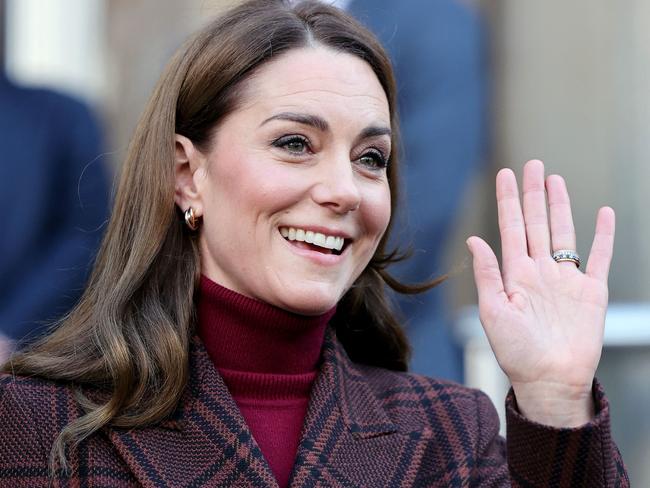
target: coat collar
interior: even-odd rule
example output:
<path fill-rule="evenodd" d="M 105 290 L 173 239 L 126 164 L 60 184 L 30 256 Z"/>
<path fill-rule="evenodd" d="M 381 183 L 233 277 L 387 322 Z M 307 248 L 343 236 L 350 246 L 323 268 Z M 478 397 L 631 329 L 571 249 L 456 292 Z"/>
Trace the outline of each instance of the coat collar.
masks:
<path fill-rule="evenodd" d="M 200 339 L 194 337 L 190 353 L 191 377 L 179 407 L 171 418 L 155 426 L 129 430 L 108 427 L 108 435 L 120 455 L 143 486 L 231 486 L 278 487 L 268 465 L 227 388 L 210 359 Z M 332 330 L 328 329 L 324 346 L 320 371 L 313 387 L 290 485 L 294 487 L 305 486 L 320 478 L 333 461 L 330 456 L 336 452 L 356 452 L 362 459 L 365 451 L 360 443 L 372 440 L 373 450 L 388 442 L 386 448 L 394 447 L 397 426 L 391 421 L 361 372 L 349 359 Z M 357 457 L 354 463 L 339 459 L 340 463 L 357 471 L 364 468 Z"/>
<path fill-rule="evenodd" d="M 344 422 L 351 433 L 359 438 L 368 438 L 396 432 L 398 427 L 390 420 L 382 406 L 368 384 L 368 380 L 351 361 L 343 347 L 338 341 L 333 330 L 329 329 L 323 351 L 323 363 L 319 378 L 321 383 L 316 385 L 315 391 L 335 391 L 337 396 L 336 400 L 340 409 Z M 312 405 L 316 406 L 314 399 L 312 395 Z"/>

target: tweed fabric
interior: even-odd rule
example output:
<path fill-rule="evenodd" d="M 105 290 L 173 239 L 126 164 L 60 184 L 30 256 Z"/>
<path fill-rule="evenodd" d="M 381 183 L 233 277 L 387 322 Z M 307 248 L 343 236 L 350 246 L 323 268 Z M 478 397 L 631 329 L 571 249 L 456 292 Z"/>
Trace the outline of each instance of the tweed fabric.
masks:
<path fill-rule="evenodd" d="M 322 315 L 308 316 L 297 314 L 240 294 L 220 285 L 203 275 L 197 301 L 198 323 L 197 334 L 229 390 L 281 488 L 288 486 L 301 436 L 301 430 L 307 410 L 312 385 L 317 375 L 327 325 L 335 312 L 335 307 Z"/>
<path fill-rule="evenodd" d="M 597 418 L 580 429 L 553 429 L 531 423 L 517 413 L 513 395 L 508 398 L 508 454 L 505 440 L 498 436 L 498 416 L 485 394 L 456 384 L 351 363 L 332 331 L 328 331 L 319 375 L 314 384 L 290 487 L 450 487 L 491 486 L 541 487 L 566 486 L 605 487 L 630 486 L 623 464 L 609 433 L 609 410 L 600 386 L 596 383 Z M 68 476 L 59 473 L 51 485 L 58 487 L 278 487 L 261 452 L 199 339 L 194 340 L 191 353 L 192 376 L 175 417 L 155 426 L 133 430 L 106 428 L 69 451 L 73 472 Z M 0 487 L 48 487 L 47 458 L 51 443 L 62 426 L 80 414 L 71 387 L 43 380 L 5 375 L 0 377 Z"/>

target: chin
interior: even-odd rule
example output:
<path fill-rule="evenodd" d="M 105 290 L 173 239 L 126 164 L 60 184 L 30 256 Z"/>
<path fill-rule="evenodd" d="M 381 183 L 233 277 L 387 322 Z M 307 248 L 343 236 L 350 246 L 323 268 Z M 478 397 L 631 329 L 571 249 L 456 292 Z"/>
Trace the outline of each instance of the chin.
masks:
<path fill-rule="evenodd" d="M 275 305 L 288 311 L 302 315 L 311 316 L 324 314 L 336 306 L 343 294 L 341 290 L 325 289 L 317 287 L 302 287 L 304 288 L 291 290 L 286 289 Z M 290 290 L 294 292 L 289 295 Z"/>

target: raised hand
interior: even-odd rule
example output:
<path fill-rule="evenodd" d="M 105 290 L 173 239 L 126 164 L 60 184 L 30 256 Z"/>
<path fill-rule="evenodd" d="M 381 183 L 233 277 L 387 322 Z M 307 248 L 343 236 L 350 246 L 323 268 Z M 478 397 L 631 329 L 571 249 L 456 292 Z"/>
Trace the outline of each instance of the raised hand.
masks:
<path fill-rule="evenodd" d="M 593 416 L 592 382 L 600 358 L 608 296 L 607 280 L 613 249 L 615 218 L 612 208 L 604 207 L 598 211 L 595 236 L 585 272 L 580 271 L 573 262 L 555 262 L 551 252 L 563 249 L 576 250 L 576 242 L 568 193 L 563 179 L 555 174 L 544 179 L 544 164 L 534 159 L 525 164 L 523 182 L 523 212 L 515 175 L 510 169 L 503 169 L 497 174 L 496 189 L 502 250 L 502 269 L 487 242 L 473 235 L 467 242 L 473 257 L 474 275 L 478 291 L 480 318 L 491 346 L 501 367 L 511 381 L 521 413 L 532 420 L 557 427 L 574 427 L 588 422 Z"/>

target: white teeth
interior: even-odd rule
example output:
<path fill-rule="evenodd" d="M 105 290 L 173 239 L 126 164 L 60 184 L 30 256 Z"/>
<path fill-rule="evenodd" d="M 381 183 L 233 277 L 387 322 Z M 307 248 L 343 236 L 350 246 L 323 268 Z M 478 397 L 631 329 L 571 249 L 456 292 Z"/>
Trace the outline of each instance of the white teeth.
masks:
<path fill-rule="evenodd" d="M 279 229 L 282 236 L 292 241 L 302 241 L 328 249 L 334 249 L 341 252 L 345 242 L 345 238 L 338 236 L 327 236 L 321 233 L 310 231 L 306 231 L 302 229 L 298 229 L 291 227 L 283 227 Z"/>
<path fill-rule="evenodd" d="M 326 247 L 326 237 L 324 234 L 320 233 L 315 233 L 314 235 L 314 239 L 313 244 L 314 244 L 321 247 Z"/>

